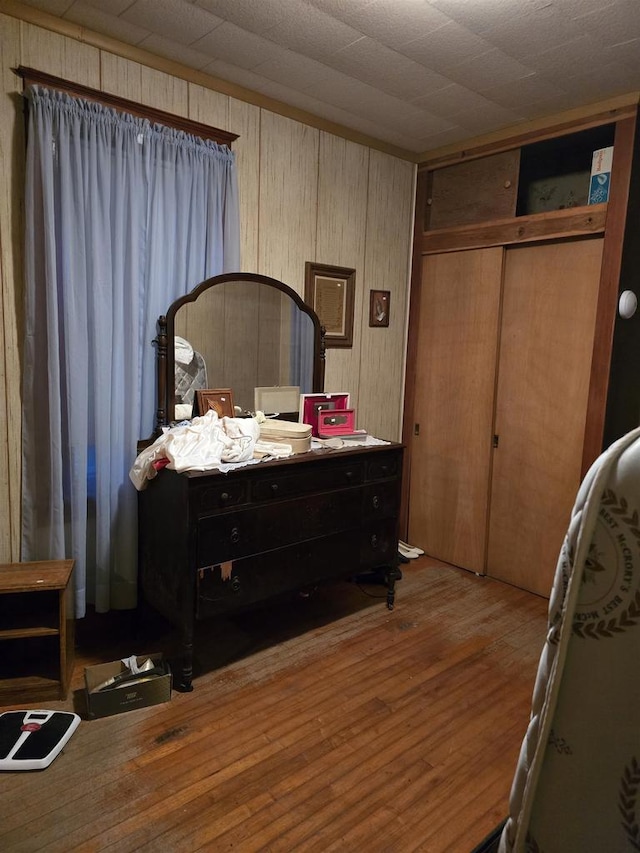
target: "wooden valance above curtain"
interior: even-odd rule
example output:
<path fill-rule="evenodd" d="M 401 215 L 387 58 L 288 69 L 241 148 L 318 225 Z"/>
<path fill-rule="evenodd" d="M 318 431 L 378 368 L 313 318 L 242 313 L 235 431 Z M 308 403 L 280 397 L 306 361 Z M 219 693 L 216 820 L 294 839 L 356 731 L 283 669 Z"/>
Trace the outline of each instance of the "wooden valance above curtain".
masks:
<path fill-rule="evenodd" d="M 21 66 L 12 70 L 23 79 L 24 86 L 35 84 L 66 92 L 77 97 L 97 102 L 105 106 L 146 119 L 153 123 L 157 123 L 183 131 L 194 136 L 213 141 L 230 148 L 239 135 L 160 110 L 133 101 L 47 74 L 31 68 Z"/>

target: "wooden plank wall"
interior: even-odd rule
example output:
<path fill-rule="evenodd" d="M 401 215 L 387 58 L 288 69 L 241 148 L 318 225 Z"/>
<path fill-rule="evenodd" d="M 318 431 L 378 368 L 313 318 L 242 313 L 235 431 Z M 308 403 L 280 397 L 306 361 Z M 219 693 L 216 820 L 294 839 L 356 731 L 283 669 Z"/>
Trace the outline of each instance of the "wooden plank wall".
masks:
<path fill-rule="evenodd" d="M 238 160 L 242 239 L 242 269 L 279 278 L 303 294 L 305 261 L 356 268 L 354 348 L 327 352 L 325 389 L 351 391 L 353 404 L 359 409 L 359 425 L 381 437 L 398 441 L 401 433 L 402 390 L 415 165 L 245 102 L 11 16 L 0 14 L 0 50 L 2 89 L 0 97 L 0 145 L 3 166 L 0 172 L 0 323 L 3 331 L 0 353 L 0 505 L 9 509 L 0 515 L 0 561 L 19 560 L 20 496 L 20 374 L 22 283 L 22 191 L 24 175 L 24 135 L 19 80 L 10 69 L 23 65 L 240 134 L 234 146 Z M 388 329 L 368 328 L 369 289 L 391 290 L 391 321 Z"/>

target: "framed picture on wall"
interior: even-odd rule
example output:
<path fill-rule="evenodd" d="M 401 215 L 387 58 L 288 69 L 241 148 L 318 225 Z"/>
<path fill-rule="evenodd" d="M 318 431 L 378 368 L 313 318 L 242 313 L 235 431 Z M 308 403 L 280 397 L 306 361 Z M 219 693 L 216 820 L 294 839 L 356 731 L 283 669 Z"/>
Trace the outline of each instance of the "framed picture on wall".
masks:
<path fill-rule="evenodd" d="M 390 291 L 380 290 L 370 290 L 369 327 L 389 327 L 390 300 Z"/>
<path fill-rule="evenodd" d="M 332 266 L 307 262 L 305 268 L 305 301 L 313 308 L 325 330 L 325 347 L 352 347 L 355 292 L 355 269 Z"/>

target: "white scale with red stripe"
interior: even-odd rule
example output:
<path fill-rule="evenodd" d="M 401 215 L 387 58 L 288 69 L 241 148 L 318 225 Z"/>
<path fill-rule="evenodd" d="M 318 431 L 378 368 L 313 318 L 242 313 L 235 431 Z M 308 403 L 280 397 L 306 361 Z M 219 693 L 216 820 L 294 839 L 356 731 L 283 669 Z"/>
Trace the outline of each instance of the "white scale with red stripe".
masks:
<path fill-rule="evenodd" d="M 8 711 L 0 715 L 0 771 L 32 770 L 45 769 L 54 760 L 64 747 L 80 723 L 80 716 L 70 712 L 42 710 Z"/>

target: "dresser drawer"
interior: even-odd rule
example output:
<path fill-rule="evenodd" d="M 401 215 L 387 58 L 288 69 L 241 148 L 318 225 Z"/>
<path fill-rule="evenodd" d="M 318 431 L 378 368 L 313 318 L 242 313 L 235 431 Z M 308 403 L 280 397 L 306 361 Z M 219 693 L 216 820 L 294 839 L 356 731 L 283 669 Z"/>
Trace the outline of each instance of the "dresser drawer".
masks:
<path fill-rule="evenodd" d="M 245 607 L 281 594 L 311 586 L 332 578 L 344 577 L 358 566 L 357 538 L 351 534 L 335 533 L 317 540 L 299 543 L 267 553 L 233 561 L 230 576 L 224 581 L 218 566 L 198 572 L 196 587 L 196 614 L 199 619 Z"/>
<path fill-rule="evenodd" d="M 365 522 L 380 518 L 395 517 L 398 511 L 400 498 L 400 480 L 391 480 L 368 484 L 363 489 L 363 518 Z"/>
<path fill-rule="evenodd" d="M 197 534 L 197 569 L 218 563 L 284 547 L 291 544 L 315 539 L 331 533 L 356 529 L 360 527 L 362 495 L 360 489 L 356 488 L 309 496 L 293 501 L 273 502 L 234 513 L 222 514 L 199 519 Z"/>
<path fill-rule="evenodd" d="M 195 512 L 199 515 L 209 512 L 214 512 L 241 506 L 249 502 L 249 484 L 247 480 L 233 479 L 229 480 L 224 478 L 219 481 L 198 486 L 194 491 Z"/>
<path fill-rule="evenodd" d="M 256 502 L 285 499 L 303 496 L 331 490 L 360 485 L 364 479 L 364 463 L 359 459 L 347 461 L 340 461 L 333 464 L 320 467 L 311 465 L 307 470 L 290 473 L 274 472 L 269 476 L 262 477 L 253 483 L 253 498 Z"/>
<path fill-rule="evenodd" d="M 397 532 L 397 521 L 394 517 L 366 526 L 362 531 L 360 553 L 360 560 L 362 568 L 373 568 L 387 564 L 395 563 L 397 556 L 398 539 Z"/>
<path fill-rule="evenodd" d="M 402 462 L 402 454 L 397 452 L 390 452 L 386 453 L 380 453 L 369 459 L 366 466 L 366 481 L 380 480 L 400 477 Z"/>

